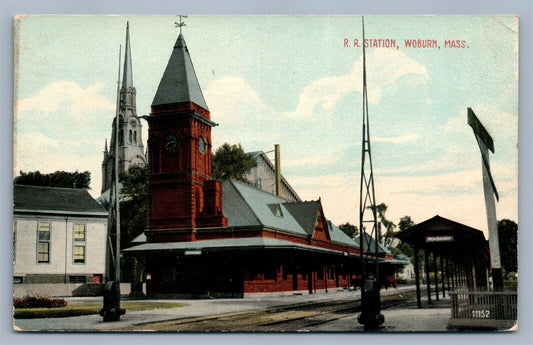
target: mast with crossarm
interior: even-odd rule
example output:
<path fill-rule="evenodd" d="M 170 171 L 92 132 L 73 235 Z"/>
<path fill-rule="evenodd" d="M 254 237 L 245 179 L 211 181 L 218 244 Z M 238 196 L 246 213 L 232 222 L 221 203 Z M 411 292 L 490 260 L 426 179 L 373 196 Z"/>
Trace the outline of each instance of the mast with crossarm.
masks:
<path fill-rule="evenodd" d="M 361 313 L 358 318 L 358 322 L 365 325 L 365 329 L 374 329 L 384 322 L 384 318 L 380 311 L 380 292 L 378 258 L 377 257 L 380 238 L 377 217 L 373 169 L 372 162 L 369 124 L 366 69 L 366 54 L 364 44 L 363 46 L 363 108 L 362 131 L 362 144 L 361 167 L 359 223 L 360 229 L 359 239 L 361 258 Z M 370 263 L 365 256 L 365 253 L 372 252 L 371 247 L 372 244 L 373 248 L 374 259 Z M 365 38 L 364 29 L 364 16 L 362 19 L 362 25 L 363 43 Z M 367 226 L 370 230 L 367 237 Z"/>

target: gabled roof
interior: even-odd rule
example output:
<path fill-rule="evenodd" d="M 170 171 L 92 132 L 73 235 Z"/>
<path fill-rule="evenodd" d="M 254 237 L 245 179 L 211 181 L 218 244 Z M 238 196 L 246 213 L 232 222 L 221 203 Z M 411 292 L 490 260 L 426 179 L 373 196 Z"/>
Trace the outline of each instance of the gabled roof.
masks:
<path fill-rule="evenodd" d="M 288 202 L 284 199 L 262 191 L 241 182 L 231 180 L 223 182 L 223 213 L 228 219 L 228 226 L 258 226 L 278 230 L 308 238 L 313 235 L 316 225 L 317 218 L 321 209 L 320 201 L 292 202 Z M 358 244 L 328 220 L 327 222 L 327 229 L 332 243 L 358 248 Z"/>
<path fill-rule="evenodd" d="M 180 33 L 173 50 L 159 85 L 153 101 L 152 106 L 185 102 L 192 102 L 205 109 L 208 110 L 207 106 L 200 87 L 186 44 L 183 35 Z"/>
<path fill-rule="evenodd" d="M 222 182 L 223 196 L 223 213 L 228 219 L 228 227 L 257 228 L 265 228 L 299 236 L 309 240 L 314 233 L 317 217 L 321 209 L 320 201 L 300 202 L 288 202 L 284 199 L 257 189 L 241 182 L 231 180 Z M 237 248 L 267 248 L 312 250 L 327 253 L 334 253 L 345 256 L 355 256 L 347 252 L 336 249 L 330 249 L 267 237 L 253 237 L 216 239 L 212 240 L 186 241 L 162 243 L 145 243 L 147 236 L 141 235 L 134 239 L 133 244 L 144 243 L 124 250 L 128 252 L 143 252 L 176 251 L 203 249 L 210 250 L 219 250 Z M 347 247 L 358 248 L 357 243 L 329 221 L 326 221 L 331 243 Z"/>
<path fill-rule="evenodd" d="M 107 217 L 107 213 L 91 196 L 86 190 L 80 189 L 36 186 L 20 185 L 14 185 L 14 213 L 35 213 L 58 214 L 73 215 L 96 216 Z"/>
<path fill-rule="evenodd" d="M 359 246 L 357 242 L 344 233 L 341 229 L 336 226 L 330 221 L 328 220 L 327 222 L 330 236 L 331 240 L 332 243 L 336 243 L 346 245 L 355 246 L 355 247 L 359 248 Z"/>
<path fill-rule="evenodd" d="M 298 235 L 307 236 L 308 234 L 302 227 L 288 209 L 285 204 L 286 200 L 264 192 L 240 182 L 231 180 L 223 182 L 223 213 L 228 219 L 228 226 L 261 226 L 280 230 Z M 279 209 L 280 213 L 275 212 Z"/>
<path fill-rule="evenodd" d="M 489 246 L 482 231 L 437 215 L 436 216 L 397 233 L 395 237 L 399 238 L 401 241 L 406 242 L 421 249 L 426 249 L 439 248 L 440 253 L 456 262 L 461 262 L 467 264 L 476 263 L 489 266 L 490 262 Z M 439 238 L 447 241 L 439 241 L 429 240 L 428 237 L 435 239 Z"/>
<path fill-rule="evenodd" d="M 363 248 L 365 253 L 375 253 L 376 251 L 375 241 L 369 234 L 365 232 L 364 235 L 364 248 Z M 385 246 L 380 243 L 377 243 L 377 252 L 380 253 L 390 254 L 391 253 Z M 354 240 L 360 248 L 360 234 L 354 238 Z"/>
<path fill-rule="evenodd" d="M 424 236 L 429 235 L 452 234 L 460 234 L 467 233 L 480 238 L 481 242 L 485 240 L 484 235 L 482 231 L 437 215 L 432 218 L 401 231 L 394 236 L 405 242 L 414 243 L 418 238 L 423 240 L 419 243 L 423 243 Z"/>
<path fill-rule="evenodd" d="M 316 225 L 319 209 L 320 211 L 320 205 L 319 201 L 307 201 L 303 202 L 289 202 L 285 203 L 285 206 L 300 225 L 309 235 L 313 235 Z"/>

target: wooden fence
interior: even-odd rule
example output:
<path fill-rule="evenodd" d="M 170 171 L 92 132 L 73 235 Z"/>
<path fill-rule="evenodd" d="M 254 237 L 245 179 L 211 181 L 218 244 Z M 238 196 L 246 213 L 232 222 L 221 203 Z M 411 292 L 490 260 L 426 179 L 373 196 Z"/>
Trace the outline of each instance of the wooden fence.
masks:
<path fill-rule="evenodd" d="M 464 288 L 458 288 L 450 292 L 451 300 L 451 316 L 450 325 L 455 327 L 478 328 L 504 329 L 508 329 L 517 323 L 517 291 L 506 290 L 500 291 L 477 290 Z"/>

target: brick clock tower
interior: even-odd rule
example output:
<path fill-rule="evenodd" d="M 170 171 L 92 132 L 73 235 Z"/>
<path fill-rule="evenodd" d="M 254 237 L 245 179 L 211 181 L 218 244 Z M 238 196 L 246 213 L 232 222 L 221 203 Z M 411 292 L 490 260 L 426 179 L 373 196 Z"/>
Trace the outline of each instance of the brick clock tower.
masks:
<path fill-rule="evenodd" d="M 227 219 L 222 212 L 222 189 L 220 181 L 212 180 L 212 155 L 211 128 L 217 125 L 210 118 L 210 114 L 199 85 L 183 35 L 180 33 L 175 45 L 151 106 L 151 115 L 147 117 L 149 124 L 149 136 L 148 140 L 150 171 L 149 181 L 150 201 L 150 211 L 148 241 L 156 242 L 195 241 L 194 229 L 202 227 L 227 227 Z"/>

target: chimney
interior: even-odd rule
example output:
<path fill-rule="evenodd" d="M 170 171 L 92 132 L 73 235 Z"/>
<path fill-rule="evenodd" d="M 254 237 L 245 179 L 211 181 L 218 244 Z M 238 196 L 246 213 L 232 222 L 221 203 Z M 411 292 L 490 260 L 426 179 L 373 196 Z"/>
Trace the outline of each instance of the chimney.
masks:
<path fill-rule="evenodd" d="M 275 162 L 276 182 L 276 195 L 280 197 L 281 197 L 281 176 L 280 157 L 280 149 L 279 144 L 275 144 Z"/>

